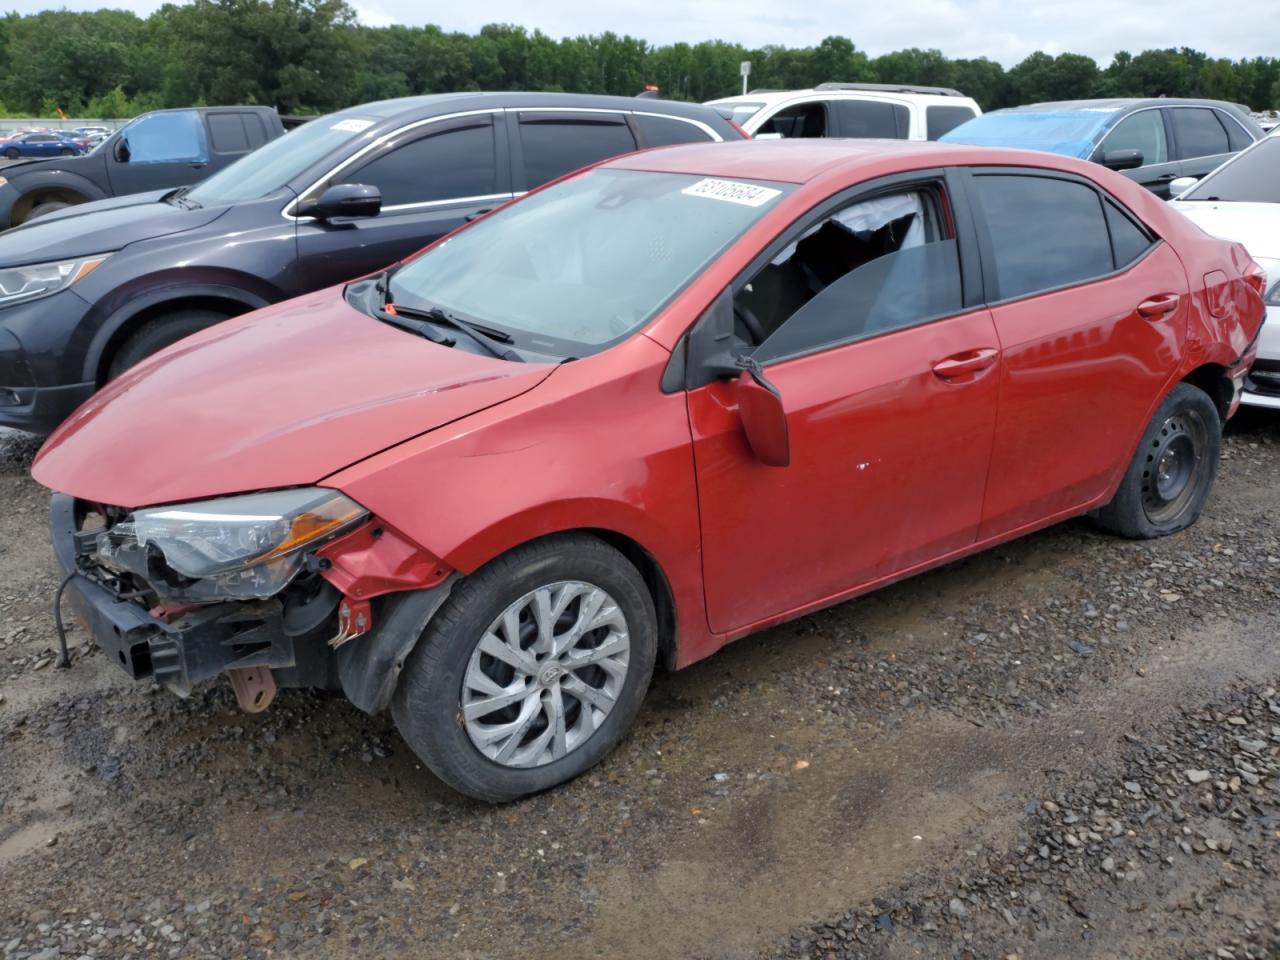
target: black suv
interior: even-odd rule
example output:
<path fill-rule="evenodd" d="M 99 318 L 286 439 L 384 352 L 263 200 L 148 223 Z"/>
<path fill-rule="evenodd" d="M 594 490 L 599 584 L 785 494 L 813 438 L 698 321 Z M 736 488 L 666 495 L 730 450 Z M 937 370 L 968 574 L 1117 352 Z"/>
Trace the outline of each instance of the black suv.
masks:
<path fill-rule="evenodd" d="M 192 184 L 214 173 L 285 132 L 280 118 L 272 107 L 208 107 L 155 111 L 135 118 L 86 155 L 6 164 L 0 172 L 0 229 L 5 229 L 66 207 L 105 198 Z"/>
<path fill-rule="evenodd" d="M 407 98 L 366 104 L 310 121 L 193 187 L 101 201 L 57 212 L 0 235 L 0 425 L 47 433 L 108 379 L 160 348 L 225 318 L 362 275 L 389 265 L 502 202 L 582 166 L 642 147 L 743 138 L 742 134 L 710 107 L 648 99 L 537 93 L 470 93 Z"/>

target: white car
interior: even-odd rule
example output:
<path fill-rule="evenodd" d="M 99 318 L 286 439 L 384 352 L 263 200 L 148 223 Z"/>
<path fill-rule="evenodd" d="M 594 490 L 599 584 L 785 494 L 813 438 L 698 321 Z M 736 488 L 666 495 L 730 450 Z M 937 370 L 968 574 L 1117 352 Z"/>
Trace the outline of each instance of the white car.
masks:
<path fill-rule="evenodd" d="M 1246 381 L 1242 403 L 1280 410 L 1280 133 L 1272 133 L 1241 152 L 1193 185 L 1189 183 L 1190 178 L 1171 184 L 1176 196 L 1169 203 L 1210 234 L 1242 243 L 1256 262 L 1267 272 L 1267 317 L 1260 334 L 1257 359 Z"/>
<path fill-rule="evenodd" d="M 823 83 L 812 89 L 785 91 L 758 90 L 744 95 L 713 100 L 707 103 L 758 140 L 794 137 L 842 137 L 935 140 L 953 128 L 983 113 L 977 103 L 957 90 L 940 87 L 863 83 Z"/>

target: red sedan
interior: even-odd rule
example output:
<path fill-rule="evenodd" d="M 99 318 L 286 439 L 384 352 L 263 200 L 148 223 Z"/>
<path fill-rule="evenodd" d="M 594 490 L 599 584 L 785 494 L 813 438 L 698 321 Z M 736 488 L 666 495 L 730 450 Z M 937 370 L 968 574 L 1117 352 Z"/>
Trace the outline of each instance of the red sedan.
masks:
<path fill-rule="evenodd" d="M 245 709 L 263 709 L 281 685 L 341 688 L 361 710 L 390 710 L 409 745 L 444 780 L 472 796 L 501 801 L 556 785 L 599 762 L 634 720 L 657 660 L 677 669 L 709 655 L 730 640 L 1085 512 L 1124 537 L 1160 537 L 1194 523 L 1211 492 L 1223 423 L 1234 411 L 1264 313 L 1261 272 L 1239 245 L 1212 239 L 1133 182 L 1093 164 L 1044 154 L 921 143 L 813 140 L 676 147 L 619 158 L 552 184 L 477 221 L 389 271 L 222 323 L 143 362 L 86 403 L 46 444 L 32 472 L 53 491 L 52 532 L 70 598 L 106 652 L 135 678 L 152 677 L 177 691 L 226 671 Z"/>

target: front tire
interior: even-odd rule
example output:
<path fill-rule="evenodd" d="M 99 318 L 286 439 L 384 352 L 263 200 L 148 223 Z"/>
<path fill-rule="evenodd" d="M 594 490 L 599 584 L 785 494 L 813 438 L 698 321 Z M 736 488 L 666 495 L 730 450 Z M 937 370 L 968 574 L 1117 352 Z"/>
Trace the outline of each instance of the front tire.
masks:
<path fill-rule="evenodd" d="M 622 738 L 637 714 L 651 678 L 658 646 L 654 603 L 639 572 L 621 553 L 593 536 L 566 533 L 515 549 L 460 582 L 430 623 L 409 659 L 392 702 L 392 714 L 403 739 L 439 778 L 461 793 L 490 802 L 509 801 L 566 782 L 599 762 Z"/>
<path fill-rule="evenodd" d="M 1220 457 L 1222 425 L 1218 410 L 1206 393 L 1191 384 L 1181 383 L 1163 401 L 1148 426 L 1112 502 L 1098 511 L 1095 517 L 1101 526 L 1118 535 L 1138 539 L 1161 537 L 1189 527 L 1200 517 L 1211 491 Z"/>
<path fill-rule="evenodd" d="M 227 315 L 212 310 L 189 309 L 176 311 L 150 320 L 124 342 L 114 355 L 109 366 L 108 379 L 113 379 L 148 356 L 184 338 L 226 319 Z"/>
<path fill-rule="evenodd" d="M 73 204 L 63 201 L 51 200 L 39 204 L 33 207 L 23 222 L 27 222 L 68 207 Z"/>
<path fill-rule="evenodd" d="M 19 150 L 11 147 L 6 150 L 4 154 L 5 157 L 10 160 L 17 160 L 20 156 Z"/>

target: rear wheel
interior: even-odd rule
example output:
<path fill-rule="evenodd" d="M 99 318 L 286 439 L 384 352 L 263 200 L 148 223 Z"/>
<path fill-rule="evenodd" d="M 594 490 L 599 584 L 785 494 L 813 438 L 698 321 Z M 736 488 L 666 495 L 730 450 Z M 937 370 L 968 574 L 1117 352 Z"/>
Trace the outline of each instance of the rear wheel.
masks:
<path fill-rule="evenodd" d="M 1191 384 L 1181 383 L 1170 393 L 1151 420 L 1113 501 L 1095 515 L 1105 529 L 1130 538 L 1153 538 L 1173 533 L 1192 525 L 1201 514 L 1213 486 L 1220 454 L 1222 425 L 1217 408 L 1207 394 Z"/>
<path fill-rule="evenodd" d="M 227 315 L 216 311 L 203 309 L 187 309 L 160 316 L 149 321 L 127 339 L 116 352 L 109 366 L 108 378 L 113 379 L 148 356 L 188 336 L 226 319 Z"/>
<path fill-rule="evenodd" d="M 66 157 L 73 156 L 75 155 L 75 151 L 69 148 L 65 148 L 60 151 L 60 155 Z"/>
<path fill-rule="evenodd" d="M 652 600 L 638 571 L 622 554 L 591 535 L 561 535 L 514 550 L 462 581 L 428 626 L 405 667 L 391 708 L 398 728 L 409 745 L 434 773 L 458 791 L 491 802 L 507 801 L 555 786 L 594 766 L 619 742 L 638 712 L 652 674 L 657 648 L 656 618 Z"/>

